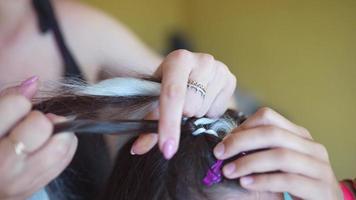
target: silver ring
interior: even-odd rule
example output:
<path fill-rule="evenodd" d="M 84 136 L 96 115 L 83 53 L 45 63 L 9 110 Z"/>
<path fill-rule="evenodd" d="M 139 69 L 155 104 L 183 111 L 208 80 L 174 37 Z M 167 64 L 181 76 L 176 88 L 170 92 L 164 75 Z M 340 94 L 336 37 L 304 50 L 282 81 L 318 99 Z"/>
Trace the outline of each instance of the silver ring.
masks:
<path fill-rule="evenodd" d="M 193 89 L 197 92 L 199 92 L 202 97 L 205 98 L 206 94 L 206 89 L 203 84 L 196 82 L 198 81 L 190 80 L 189 78 L 187 85 L 187 87 Z"/>

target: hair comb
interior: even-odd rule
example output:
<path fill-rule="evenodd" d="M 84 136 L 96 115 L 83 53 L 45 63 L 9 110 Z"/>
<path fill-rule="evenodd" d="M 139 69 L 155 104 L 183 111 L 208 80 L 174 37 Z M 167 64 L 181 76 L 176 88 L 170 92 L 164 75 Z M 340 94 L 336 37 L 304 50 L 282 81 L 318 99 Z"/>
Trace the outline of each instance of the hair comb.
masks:
<path fill-rule="evenodd" d="M 101 121 L 86 119 L 80 119 L 54 124 L 54 134 L 62 132 L 74 132 L 78 134 L 83 134 L 81 133 L 90 134 L 115 135 L 124 134 L 128 134 L 151 133 L 158 133 L 158 120 L 128 120 L 106 121 Z M 181 128 L 182 130 L 191 129 L 192 127 L 191 125 L 187 126 L 187 120 L 182 118 Z"/>

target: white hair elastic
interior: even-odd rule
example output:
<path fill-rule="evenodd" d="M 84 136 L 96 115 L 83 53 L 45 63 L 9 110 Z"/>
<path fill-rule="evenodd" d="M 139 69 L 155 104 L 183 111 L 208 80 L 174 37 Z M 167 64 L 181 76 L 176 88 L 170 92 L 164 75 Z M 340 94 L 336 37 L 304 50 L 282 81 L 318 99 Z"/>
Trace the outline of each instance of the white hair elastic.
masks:
<path fill-rule="evenodd" d="M 217 121 L 217 119 L 203 118 L 201 118 L 194 121 L 194 125 L 198 126 L 199 128 L 195 130 L 195 131 L 191 133 L 195 136 L 202 134 L 207 134 L 212 135 L 218 137 L 219 137 L 217 132 L 215 130 L 211 129 L 207 129 L 201 125 L 204 125 L 211 124 Z"/>
<path fill-rule="evenodd" d="M 109 79 L 105 80 L 93 85 L 88 85 L 78 92 L 90 95 L 105 96 L 124 96 L 147 95 L 154 95 L 159 96 L 160 92 L 160 83 L 158 83 L 146 80 L 131 78 L 123 78 L 119 77 L 117 78 Z"/>

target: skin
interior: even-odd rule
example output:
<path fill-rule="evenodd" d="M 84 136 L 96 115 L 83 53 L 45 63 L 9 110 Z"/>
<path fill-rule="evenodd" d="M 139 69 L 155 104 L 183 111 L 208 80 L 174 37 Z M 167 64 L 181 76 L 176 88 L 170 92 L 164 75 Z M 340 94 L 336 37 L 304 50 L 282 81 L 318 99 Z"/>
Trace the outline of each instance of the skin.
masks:
<path fill-rule="evenodd" d="M 75 1 L 61 0 L 53 2 L 67 43 L 78 62 L 85 76 L 89 82 L 96 82 L 103 73 L 113 76 L 129 76 L 134 77 L 153 76 L 162 80 L 162 87 L 159 110 L 160 116 L 159 132 L 157 139 L 164 156 L 169 160 L 177 151 L 179 140 L 179 127 L 182 115 L 198 117 L 204 115 L 216 117 L 225 111 L 226 105 L 232 95 L 236 85 L 236 79 L 222 62 L 218 61 L 211 55 L 180 50 L 174 51 L 164 58 L 151 51 L 124 26 L 101 12 Z M 5 106 L 0 109 L 0 120 L 4 127 L 1 131 L 0 141 L 4 146 L 0 151 L 0 172 L 2 176 L 0 182 L 0 199 L 21 199 L 32 194 L 45 185 L 64 169 L 72 158 L 76 148 L 76 138 L 71 134 L 67 133 L 67 139 L 55 139 L 61 136 L 52 136 L 53 121 L 45 117 L 43 113 L 31 111 L 29 100 L 34 96 L 39 85 L 39 81 L 54 80 L 60 80 L 64 70 L 61 57 L 52 34 L 40 35 L 37 25 L 37 18 L 33 10 L 30 0 L 16 1 L 0 1 L 0 88 L 8 88 L 2 91 L 2 100 Z M 21 140 L 29 151 L 25 158 L 17 158 L 14 154 L 14 146 L 9 140 L 10 135 L 15 140 Z M 205 100 L 193 90 L 187 88 L 188 78 L 206 85 L 207 93 Z M 48 171 L 49 175 L 39 179 L 39 173 Z M 17 171 L 13 166 L 27 166 Z M 6 121 L 7 117 L 14 115 L 13 121 Z M 141 138 L 136 143 L 147 141 Z M 65 151 L 57 152 L 58 149 L 65 149 Z M 9 88 L 9 84 L 18 86 Z M 28 79 L 21 84 L 17 82 Z M 37 78 L 27 79 L 35 75 Z M 22 99 L 19 103 L 15 99 Z"/>
<path fill-rule="evenodd" d="M 322 199 L 329 200 L 344 199 L 331 166 L 326 148 L 313 140 L 308 130 L 291 122 L 270 108 L 262 108 L 251 116 L 220 143 L 214 149 L 214 155 L 219 159 L 223 160 L 228 159 L 242 152 L 260 149 L 268 149 L 260 152 L 247 155 L 229 163 L 223 167 L 223 172 L 224 176 L 230 179 L 240 178 L 240 185 L 252 193 L 260 195 L 259 198 L 250 196 L 253 199 L 272 199 L 272 197 L 267 197 L 264 195 L 278 195 L 287 192 L 295 197 L 294 199 L 298 199 L 317 200 Z M 142 135 L 140 141 L 136 141 L 133 147 L 138 154 L 144 154 L 150 150 L 157 142 L 157 136 L 153 134 Z M 149 117 L 151 118 L 157 118 L 158 113 Z M 237 194 L 233 199 L 241 194 Z M 234 196 L 233 191 L 230 195 Z"/>
<path fill-rule="evenodd" d="M 77 145 L 77 137 L 72 133 L 62 133 L 51 137 L 53 128 L 53 124 L 66 119 L 50 114 L 46 115 L 37 111 L 31 111 L 31 104 L 30 99 L 35 93 L 37 82 L 28 87 L 13 87 L 1 92 L 0 97 L 0 118 L 1 122 L 0 129 L 0 162 L 1 160 L 0 171 L 1 176 L 0 183 L 0 199 L 11 200 L 25 199 L 46 185 L 53 179 L 60 174 L 63 169 L 68 165 L 75 152 Z M 14 146 L 17 141 L 23 142 L 25 146 L 24 153 L 20 155 L 15 154 Z"/>
<path fill-rule="evenodd" d="M 268 192 L 288 192 L 298 198 L 312 200 L 323 199 L 328 200 L 343 199 L 341 192 L 331 166 L 326 148 L 313 140 L 309 132 L 304 128 L 292 123 L 276 112 L 268 108 L 262 108 L 248 119 L 230 135 L 215 147 L 214 152 L 215 156 L 220 159 L 227 159 L 244 151 L 267 148 L 269 149 L 242 157 L 228 164 L 223 167 L 223 172 L 226 177 L 231 179 L 240 178 L 240 184 L 245 188 L 251 191 Z M 250 175 L 256 173 L 258 175 Z"/>

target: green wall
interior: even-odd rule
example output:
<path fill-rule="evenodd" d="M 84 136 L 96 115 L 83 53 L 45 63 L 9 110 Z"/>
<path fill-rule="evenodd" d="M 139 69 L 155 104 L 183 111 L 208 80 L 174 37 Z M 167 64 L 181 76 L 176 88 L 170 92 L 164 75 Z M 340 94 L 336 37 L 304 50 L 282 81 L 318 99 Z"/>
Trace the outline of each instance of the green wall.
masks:
<path fill-rule="evenodd" d="M 315 139 L 327 146 L 335 170 L 339 178 L 356 177 L 356 109 L 356 1 L 352 0 L 242 0 L 153 0 L 149 1 L 129 0 L 86 0 L 90 3 L 103 9 L 113 15 L 126 24 L 144 40 L 150 46 L 160 52 L 164 50 L 165 40 L 170 32 L 177 29 L 183 29 L 192 40 L 197 50 L 211 53 L 230 66 L 232 71 L 237 75 L 240 87 L 251 91 L 266 104 L 278 110 L 297 123 L 307 127 L 311 132 Z"/>

